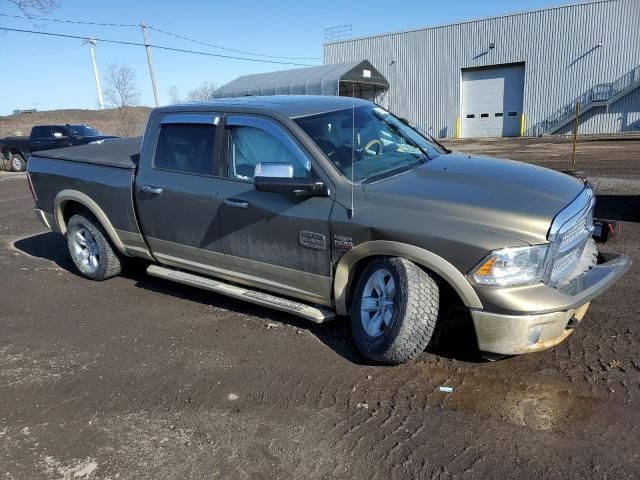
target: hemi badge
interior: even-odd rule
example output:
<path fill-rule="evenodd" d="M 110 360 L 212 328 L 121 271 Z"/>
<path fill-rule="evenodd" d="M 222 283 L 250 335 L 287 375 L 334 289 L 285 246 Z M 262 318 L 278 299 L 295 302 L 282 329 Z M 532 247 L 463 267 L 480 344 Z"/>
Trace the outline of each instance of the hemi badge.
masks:
<path fill-rule="evenodd" d="M 343 250 L 349 250 L 353 248 L 353 241 L 352 237 L 341 236 L 339 235 L 334 235 L 334 242 L 335 248 Z"/>

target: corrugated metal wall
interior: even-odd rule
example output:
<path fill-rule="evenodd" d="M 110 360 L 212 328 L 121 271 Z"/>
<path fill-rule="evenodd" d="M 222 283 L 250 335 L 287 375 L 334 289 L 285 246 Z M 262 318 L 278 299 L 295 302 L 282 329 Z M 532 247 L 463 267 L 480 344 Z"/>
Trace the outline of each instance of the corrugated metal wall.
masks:
<path fill-rule="evenodd" d="M 557 110 L 597 84 L 611 82 L 640 64 L 640 0 L 604 0 L 593 2 L 411 31 L 387 34 L 333 43 L 324 45 L 324 63 L 335 63 L 367 58 L 390 82 L 390 90 L 382 103 L 388 109 L 432 131 L 435 136 L 455 137 L 455 123 L 460 111 L 461 69 L 519 62 L 525 62 L 524 104 L 526 135 L 533 135 L 537 130 L 534 126 Z M 627 125 L 627 131 L 636 127 L 640 110 L 639 95 L 634 93 L 611 105 L 608 114 L 603 106 L 589 111 L 580 127 L 580 133 L 601 133 L 619 131 L 621 125 Z M 563 128 L 559 133 L 570 131 L 571 126 Z M 495 43 L 495 49 L 488 49 L 491 42 Z"/>

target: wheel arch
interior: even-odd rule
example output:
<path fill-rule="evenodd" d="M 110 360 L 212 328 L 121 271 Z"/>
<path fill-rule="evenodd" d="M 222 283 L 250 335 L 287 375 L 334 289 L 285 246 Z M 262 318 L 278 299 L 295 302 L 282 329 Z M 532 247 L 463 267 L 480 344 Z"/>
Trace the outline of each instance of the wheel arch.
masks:
<path fill-rule="evenodd" d="M 93 214 L 104 229 L 112 243 L 118 251 L 124 255 L 129 255 L 126 251 L 123 243 L 107 216 L 97 203 L 87 195 L 81 192 L 74 190 L 63 190 L 57 194 L 54 203 L 54 215 L 55 229 L 62 234 L 66 234 L 66 223 L 68 219 L 69 208 L 73 208 L 74 205 L 82 207 L 86 209 Z"/>
<path fill-rule="evenodd" d="M 348 315 L 349 308 L 348 304 L 350 292 L 357 278 L 356 274 L 367 260 L 379 256 L 386 256 L 401 257 L 411 261 L 437 274 L 454 289 L 466 307 L 480 309 L 482 305 L 477 295 L 463 274 L 445 259 L 427 250 L 414 246 L 397 242 L 378 240 L 362 243 L 344 254 L 337 265 L 334 282 L 334 295 L 337 313 L 341 315 Z"/>

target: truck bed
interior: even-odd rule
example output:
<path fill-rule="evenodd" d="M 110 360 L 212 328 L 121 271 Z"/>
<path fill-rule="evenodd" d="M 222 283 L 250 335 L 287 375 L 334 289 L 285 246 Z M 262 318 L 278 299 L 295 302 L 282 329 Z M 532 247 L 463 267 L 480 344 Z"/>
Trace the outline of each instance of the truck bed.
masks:
<path fill-rule="evenodd" d="M 106 216 L 119 236 L 124 239 L 140 235 L 135 213 L 132 190 L 140 152 L 141 137 L 133 138 L 112 140 L 99 144 L 91 144 L 37 152 L 31 155 L 28 164 L 28 170 L 34 189 L 37 193 L 36 207 L 48 215 L 52 222 L 56 219 L 54 212 L 58 195 L 64 195 L 58 201 L 74 200 L 80 194 L 87 201 L 93 202 Z"/>
<path fill-rule="evenodd" d="M 79 162 L 112 167 L 130 169 L 136 169 L 139 160 L 142 137 L 137 137 L 133 138 L 128 138 L 109 140 L 99 144 L 91 144 L 37 152 L 33 156 L 52 159 Z"/>

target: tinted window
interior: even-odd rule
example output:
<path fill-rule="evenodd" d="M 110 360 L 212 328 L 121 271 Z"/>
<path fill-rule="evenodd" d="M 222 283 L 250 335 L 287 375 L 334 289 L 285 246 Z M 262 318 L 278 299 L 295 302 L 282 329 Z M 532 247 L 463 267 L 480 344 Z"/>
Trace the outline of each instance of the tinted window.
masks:
<path fill-rule="evenodd" d="M 291 150 L 277 138 L 270 133 L 258 128 L 246 126 L 234 126 L 229 128 L 230 133 L 228 172 L 228 177 L 249 181 L 253 180 L 255 167 L 258 163 L 271 162 L 277 162 L 288 163 L 294 167 L 294 176 L 303 177 L 308 175 L 308 170 Z"/>
<path fill-rule="evenodd" d="M 215 125 L 205 124 L 166 124 L 161 127 L 154 163 L 155 168 L 177 171 L 181 172 L 210 175 L 214 175 L 214 151 Z"/>
<path fill-rule="evenodd" d="M 102 134 L 97 130 L 92 128 L 85 125 L 69 125 L 69 130 L 72 136 L 81 137 L 88 137 L 101 136 Z"/>
<path fill-rule="evenodd" d="M 36 128 L 36 132 L 34 136 L 41 139 L 48 139 L 53 138 L 53 127 L 49 126 L 43 126 L 39 127 L 34 127 Z"/>
<path fill-rule="evenodd" d="M 41 138 L 45 136 L 45 131 L 48 127 L 33 127 L 32 129 L 31 136 L 34 138 Z"/>
<path fill-rule="evenodd" d="M 67 136 L 68 136 L 66 129 L 63 127 L 52 126 L 50 132 L 50 137 L 53 138 L 61 138 Z"/>

